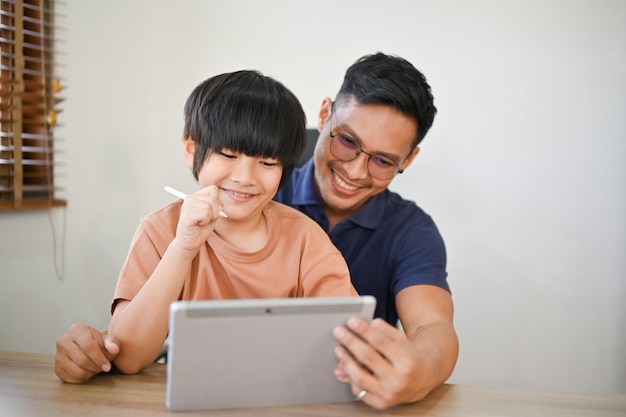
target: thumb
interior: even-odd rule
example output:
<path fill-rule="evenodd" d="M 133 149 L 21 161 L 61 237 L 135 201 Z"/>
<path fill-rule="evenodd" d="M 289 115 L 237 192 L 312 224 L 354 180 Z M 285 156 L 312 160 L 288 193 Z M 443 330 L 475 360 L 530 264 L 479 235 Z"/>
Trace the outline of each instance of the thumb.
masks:
<path fill-rule="evenodd" d="M 108 359 L 111 360 L 116 357 L 119 352 L 120 348 L 119 349 L 119 344 L 115 338 L 107 334 L 104 338 L 104 346 L 109 355 L 106 355 L 110 358 Z"/>

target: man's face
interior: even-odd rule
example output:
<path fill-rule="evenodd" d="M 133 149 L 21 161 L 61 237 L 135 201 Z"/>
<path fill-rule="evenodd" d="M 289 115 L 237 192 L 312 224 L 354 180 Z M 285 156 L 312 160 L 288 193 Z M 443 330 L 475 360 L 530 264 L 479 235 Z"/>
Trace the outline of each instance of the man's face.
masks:
<path fill-rule="evenodd" d="M 379 154 L 384 155 L 397 163 L 400 170 L 404 170 L 412 161 L 420 149 L 411 147 L 417 132 L 417 122 L 388 106 L 380 105 L 360 105 L 351 100 L 335 104 L 333 112 L 331 99 L 324 99 L 318 121 L 320 135 L 314 151 L 315 175 L 316 188 L 329 216 L 339 220 L 349 216 L 361 207 L 373 196 L 385 190 L 393 178 L 379 179 L 371 175 L 368 168 L 368 154 Z M 331 151 L 331 131 L 334 136 L 343 135 L 361 147 L 363 151 L 353 160 L 346 162 L 339 160 Z"/>

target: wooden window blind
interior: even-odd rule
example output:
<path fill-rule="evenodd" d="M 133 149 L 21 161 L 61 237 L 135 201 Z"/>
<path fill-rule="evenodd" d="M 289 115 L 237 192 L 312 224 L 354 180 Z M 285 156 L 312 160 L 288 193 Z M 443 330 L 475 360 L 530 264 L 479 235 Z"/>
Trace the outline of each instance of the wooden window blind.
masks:
<path fill-rule="evenodd" d="M 60 141 L 53 136 L 62 99 L 56 95 L 61 91 L 60 80 L 55 77 L 54 47 L 55 41 L 54 0 L 0 0 L 1 5 L 0 42 L 1 65 L 0 82 L 0 210 L 9 210 L 64 206 L 66 202 L 55 195 L 60 189 L 55 183 L 55 175 L 59 175 L 60 159 Z"/>

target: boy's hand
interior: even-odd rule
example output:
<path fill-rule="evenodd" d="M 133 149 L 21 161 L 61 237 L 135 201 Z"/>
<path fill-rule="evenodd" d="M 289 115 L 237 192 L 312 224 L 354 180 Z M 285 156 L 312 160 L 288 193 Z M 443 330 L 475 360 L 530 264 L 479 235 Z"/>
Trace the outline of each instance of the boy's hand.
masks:
<path fill-rule="evenodd" d="M 84 383 L 100 372 L 108 372 L 111 368 L 111 363 L 119 352 L 119 346 L 113 338 L 97 330 L 82 324 L 75 324 L 56 343 L 57 351 L 55 357 L 55 373 L 62 381 L 70 383 Z"/>
<path fill-rule="evenodd" d="M 215 223 L 220 216 L 221 206 L 219 199 L 219 191 L 216 185 L 212 185 L 202 189 L 195 193 L 187 195 L 182 206 L 175 238 L 173 243 L 179 248 L 189 253 L 191 257 L 195 256 L 200 247 L 205 243 L 214 229 Z"/>

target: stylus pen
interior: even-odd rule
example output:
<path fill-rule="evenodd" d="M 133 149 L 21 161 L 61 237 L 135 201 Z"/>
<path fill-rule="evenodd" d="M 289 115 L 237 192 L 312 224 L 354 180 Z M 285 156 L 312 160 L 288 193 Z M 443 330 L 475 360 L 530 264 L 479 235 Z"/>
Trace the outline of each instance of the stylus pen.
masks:
<path fill-rule="evenodd" d="M 187 196 L 186 194 L 169 186 L 165 186 L 164 189 L 167 192 L 179 198 L 184 200 Z M 220 210 L 219 214 L 221 218 L 226 218 L 228 217 L 226 213 L 222 210 Z"/>

